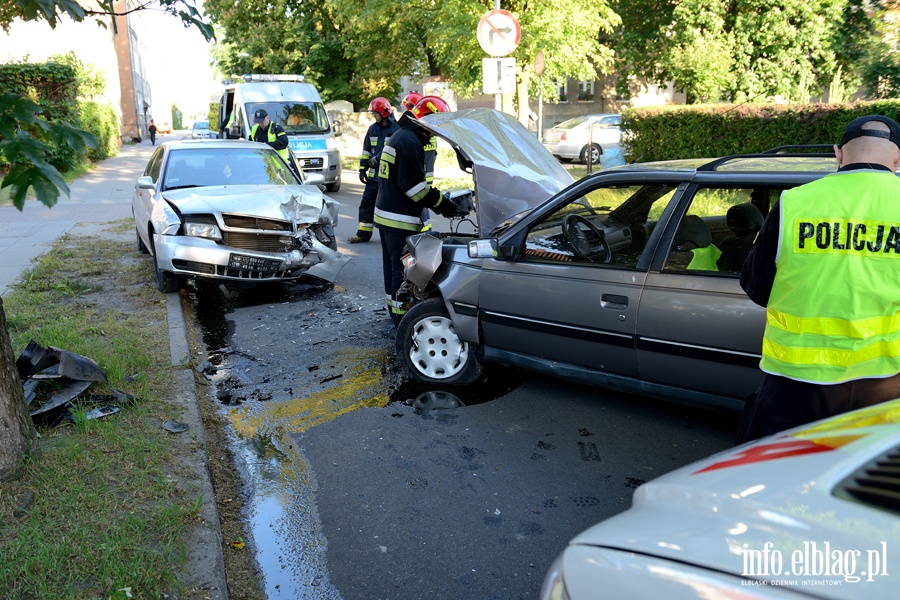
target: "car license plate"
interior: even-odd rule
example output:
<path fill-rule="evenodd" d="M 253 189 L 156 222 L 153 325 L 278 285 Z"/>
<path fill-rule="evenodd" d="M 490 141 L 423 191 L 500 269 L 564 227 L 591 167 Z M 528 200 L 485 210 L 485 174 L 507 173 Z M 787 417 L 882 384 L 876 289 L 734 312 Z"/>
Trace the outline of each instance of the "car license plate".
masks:
<path fill-rule="evenodd" d="M 282 261 L 273 259 L 269 259 L 231 253 L 229 261 L 229 268 L 248 270 L 256 272 L 269 272 L 276 271 L 281 265 Z"/>

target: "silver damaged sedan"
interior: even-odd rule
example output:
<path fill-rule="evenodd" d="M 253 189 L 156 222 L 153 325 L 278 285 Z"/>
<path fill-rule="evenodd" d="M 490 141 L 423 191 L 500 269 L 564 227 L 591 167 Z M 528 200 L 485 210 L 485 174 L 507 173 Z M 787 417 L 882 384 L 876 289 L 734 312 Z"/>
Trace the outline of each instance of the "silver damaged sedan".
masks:
<path fill-rule="evenodd" d="M 165 292 L 178 291 L 184 278 L 198 278 L 228 282 L 263 282 L 288 281 L 309 275 L 332 283 L 349 258 L 339 253 L 334 232 L 338 217 L 339 203 L 324 195 L 316 185 L 323 183 L 320 175 L 303 176 L 290 168 L 273 149 L 266 144 L 236 140 L 206 141 L 165 142 L 155 151 L 135 187 L 132 203 L 139 250 L 152 256 L 158 290 Z"/>

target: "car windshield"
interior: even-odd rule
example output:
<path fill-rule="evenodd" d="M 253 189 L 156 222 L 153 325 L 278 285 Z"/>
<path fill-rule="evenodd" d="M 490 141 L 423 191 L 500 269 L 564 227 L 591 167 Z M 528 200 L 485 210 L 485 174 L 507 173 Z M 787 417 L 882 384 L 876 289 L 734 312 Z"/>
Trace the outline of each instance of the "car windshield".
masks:
<path fill-rule="evenodd" d="M 196 122 L 198 123 L 194 123 L 193 128 L 196 129 L 209 129 L 209 125 L 208 122 Z"/>
<path fill-rule="evenodd" d="M 166 162 L 163 190 L 169 190 L 196 187 L 231 185 L 296 185 L 300 183 L 275 151 L 267 148 L 199 148 L 195 149 L 176 149 L 169 152 Z"/>
<path fill-rule="evenodd" d="M 247 103 L 247 113 L 251 115 L 258 109 L 265 109 L 269 116 L 270 120 L 282 126 L 287 133 L 316 134 L 327 133 L 330 129 L 330 124 L 323 105 L 317 102 L 261 102 L 261 103 Z"/>

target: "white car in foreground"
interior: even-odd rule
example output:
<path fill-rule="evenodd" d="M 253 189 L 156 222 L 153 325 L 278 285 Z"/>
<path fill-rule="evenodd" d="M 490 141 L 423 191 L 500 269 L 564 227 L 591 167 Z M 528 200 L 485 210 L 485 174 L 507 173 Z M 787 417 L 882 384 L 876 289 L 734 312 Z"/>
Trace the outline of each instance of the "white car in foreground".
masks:
<path fill-rule="evenodd" d="M 548 571 L 540 597 L 545 600 L 622 599 L 814 598 L 879 600 L 900 598 L 900 399 L 817 422 L 731 449 L 651 481 L 636 490 L 632 508 L 591 528 L 574 538 Z"/>

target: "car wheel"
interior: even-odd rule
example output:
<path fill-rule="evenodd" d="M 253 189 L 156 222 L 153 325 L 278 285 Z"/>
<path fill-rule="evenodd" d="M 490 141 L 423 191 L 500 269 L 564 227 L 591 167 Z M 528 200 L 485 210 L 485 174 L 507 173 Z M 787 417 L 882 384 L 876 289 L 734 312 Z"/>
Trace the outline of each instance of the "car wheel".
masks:
<path fill-rule="evenodd" d="M 437 384 L 467 384 L 475 381 L 482 375 L 483 367 L 476 357 L 473 346 L 460 340 L 456 333 L 452 322 L 441 298 L 430 298 L 414 306 L 402 319 L 398 327 L 396 342 L 397 354 L 409 378 L 417 382 Z"/>
<path fill-rule="evenodd" d="M 172 273 L 160 269 L 158 264 L 157 255 L 151 233 L 150 242 L 152 247 L 152 253 L 154 273 L 157 287 L 160 292 L 167 293 L 176 292 L 180 290 L 181 286 L 180 278 Z"/>
<path fill-rule="evenodd" d="M 600 158 L 603 153 L 602 147 L 596 144 L 585 146 L 582 150 L 580 156 L 580 161 L 587 165 L 589 161 L 593 164 L 600 164 Z"/>
<path fill-rule="evenodd" d="M 338 181 L 330 184 L 326 184 L 325 187 L 328 192 L 338 192 L 341 187 L 341 183 L 342 182 Z"/>
<path fill-rule="evenodd" d="M 141 239 L 139 232 L 136 227 L 136 238 L 137 250 L 142 254 L 148 254 L 149 252 L 146 246 Z"/>

